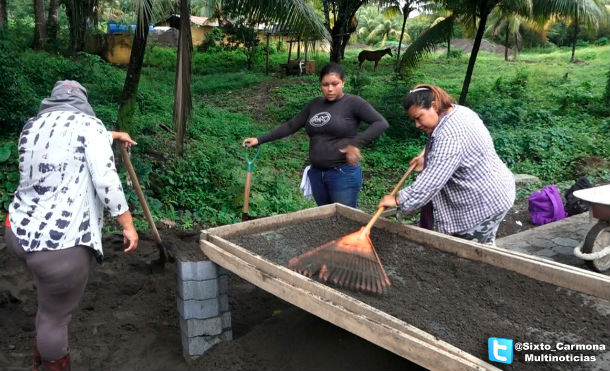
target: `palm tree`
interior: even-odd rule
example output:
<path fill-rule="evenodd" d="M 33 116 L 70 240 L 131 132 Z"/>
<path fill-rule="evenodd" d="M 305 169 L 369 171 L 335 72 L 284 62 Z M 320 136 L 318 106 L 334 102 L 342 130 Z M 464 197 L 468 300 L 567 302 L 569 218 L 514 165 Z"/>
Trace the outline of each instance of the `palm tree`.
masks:
<path fill-rule="evenodd" d="M 470 57 L 459 100 L 460 105 L 465 103 L 477 56 L 486 26 L 487 20 L 491 12 L 497 5 L 501 3 L 508 8 L 518 9 L 522 7 L 520 4 L 530 0 L 441 0 L 452 11 L 454 15 L 438 23 L 429 29 L 424 34 L 422 40 L 416 40 L 407 51 L 401 62 L 402 66 L 414 65 L 421 58 L 422 54 L 431 51 L 437 44 L 447 41 L 452 30 L 452 26 L 455 15 L 459 14 L 462 19 L 471 23 L 476 29 L 476 33 Z M 538 0 L 553 3 L 556 0 Z"/>
<path fill-rule="evenodd" d="M 491 13 L 489 19 L 491 24 L 488 28 L 487 32 L 489 32 L 494 36 L 502 29 L 504 29 L 505 35 L 505 61 L 508 61 L 509 38 L 512 36 L 514 40 L 515 58 L 521 39 L 520 29 L 522 25 L 526 24 L 532 15 L 532 0 L 528 0 L 521 3 L 501 3 L 496 6 Z M 510 8 L 516 4 L 517 8 Z"/>
<path fill-rule="evenodd" d="M 366 42 L 368 36 L 377 25 L 380 17 L 380 13 L 376 7 L 366 7 L 359 10 L 357 15 L 358 25 L 356 33 L 359 39 Z"/>
<path fill-rule="evenodd" d="M 406 68 L 414 68 L 425 55 L 433 51 L 438 45 L 448 41 L 449 36 L 452 32 L 455 20 L 455 16 L 453 15 L 439 21 L 422 33 L 416 38 L 406 50 L 400 62 L 399 69 L 403 70 Z"/>
<path fill-rule="evenodd" d="M 225 5 L 233 15 L 241 15 L 250 19 L 252 24 L 277 22 L 279 26 L 291 29 L 303 35 L 326 35 L 324 27 L 304 0 L 278 0 L 270 1 L 226 0 Z M 131 129 L 133 115 L 135 111 L 136 98 L 148 32 L 148 25 L 153 16 L 153 10 L 159 14 L 167 14 L 168 1 L 156 1 L 153 8 L 152 0 L 132 0 L 138 16 L 137 26 L 132 45 L 130 60 L 120 103 L 118 120 L 120 129 L 128 131 Z M 192 104 L 190 97 L 190 55 L 192 48 L 187 46 L 190 39 L 190 9 L 181 0 L 181 21 L 180 44 L 176 77 L 174 116 L 177 127 L 177 150 L 181 152 L 183 147 L 185 128 L 185 123 L 190 115 Z M 182 16 L 183 10 L 189 10 L 188 15 Z M 78 2 L 78 0 L 66 0 L 64 1 Z"/>
<path fill-rule="evenodd" d="M 396 20 L 389 17 L 392 14 L 388 13 L 380 14 L 376 7 L 369 7 L 362 10 L 358 15 L 358 24 L 357 35 L 361 38 L 368 44 L 374 44 L 379 43 L 384 46 L 388 38 L 393 35 L 398 36 L 400 32 Z"/>
<path fill-rule="evenodd" d="M 387 6 L 385 10 L 386 14 L 395 14 L 399 13 L 402 14 L 403 19 L 400 33 L 399 42 L 397 53 L 397 62 L 396 67 L 398 70 L 400 63 L 400 57 L 403 39 L 405 34 L 406 23 L 410 13 L 416 10 L 426 10 L 432 1 L 428 0 L 396 0 L 391 2 L 389 6 Z M 407 35 L 407 40 L 411 40 L 408 34 Z"/>
<path fill-rule="evenodd" d="M 130 59 L 124 84 L 119 104 L 118 119 L 118 125 L 121 130 L 128 132 L 132 132 L 133 116 L 136 105 L 136 99 L 146 45 L 148 35 L 149 25 L 152 18 L 153 7 L 152 0 L 138 0 L 134 2 L 134 7 L 138 16 L 136 29 L 134 35 L 131 50 Z"/>
<path fill-rule="evenodd" d="M 368 43 L 381 37 L 380 42 L 381 45 L 385 45 L 389 37 L 394 36 L 400 36 L 399 26 L 395 20 L 385 18 L 381 18 L 380 21 L 374 29 L 369 33 L 367 40 Z"/>
<path fill-rule="evenodd" d="M 555 15 L 562 17 L 568 20 L 573 28 L 571 62 L 575 62 L 575 52 L 579 27 L 581 25 L 588 27 L 597 28 L 600 22 L 608 22 L 608 12 L 605 8 L 601 0 L 538 0 L 534 2 L 534 13 L 537 18 L 542 19 L 547 19 Z"/>
<path fill-rule="evenodd" d="M 192 98 L 190 86 L 192 53 L 193 49 L 190 26 L 190 11 L 189 0 L 180 0 L 180 28 L 174 91 L 174 98 L 173 121 L 176 128 L 176 139 L 177 151 L 179 155 L 183 155 L 186 124 L 191 118 L 192 106 Z"/>
<path fill-rule="evenodd" d="M 224 0 L 223 3 L 223 10 L 228 17 L 233 17 L 237 18 L 244 17 L 247 24 L 274 24 L 281 29 L 288 29 L 295 33 L 305 37 L 321 37 L 329 40 L 330 36 L 324 25 L 318 18 L 313 9 L 309 5 L 307 0 Z"/>

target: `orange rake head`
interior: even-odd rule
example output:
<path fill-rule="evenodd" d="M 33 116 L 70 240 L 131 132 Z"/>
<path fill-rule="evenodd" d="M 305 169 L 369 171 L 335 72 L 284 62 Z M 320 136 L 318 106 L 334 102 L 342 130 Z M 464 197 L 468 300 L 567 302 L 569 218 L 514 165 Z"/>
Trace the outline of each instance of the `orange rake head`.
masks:
<path fill-rule="evenodd" d="M 329 281 L 339 286 L 347 287 L 351 289 L 383 294 L 391 284 L 369 237 L 373 225 L 385 209 L 382 205 L 373 216 L 366 226 L 355 232 L 321 246 L 313 250 L 294 258 L 289 261 L 288 267 L 300 273 L 310 277 L 319 272 L 319 279 L 323 281 Z M 408 169 L 391 193 L 392 198 L 396 194 L 411 172 L 417 165 L 419 161 L 413 161 Z M 424 156 L 424 149 L 418 156 Z"/>
<path fill-rule="evenodd" d="M 389 279 L 370 240 L 367 228 L 363 227 L 358 231 L 323 245 L 313 250 L 294 258 L 289 261 L 288 267 L 311 278 L 318 272 L 318 278 L 322 281 L 331 283 L 354 290 L 366 291 L 381 294 L 385 292 L 390 285 Z"/>

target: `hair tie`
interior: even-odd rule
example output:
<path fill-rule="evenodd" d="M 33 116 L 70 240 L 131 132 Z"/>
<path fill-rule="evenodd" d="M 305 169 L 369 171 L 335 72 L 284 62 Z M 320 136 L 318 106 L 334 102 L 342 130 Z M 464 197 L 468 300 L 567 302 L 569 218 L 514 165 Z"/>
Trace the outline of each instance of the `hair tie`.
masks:
<path fill-rule="evenodd" d="M 409 94 L 420 91 L 429 91 L 430 89 L 426 87 L 419 87 L 421 88 L 417 88 L 409 91 Z"/>

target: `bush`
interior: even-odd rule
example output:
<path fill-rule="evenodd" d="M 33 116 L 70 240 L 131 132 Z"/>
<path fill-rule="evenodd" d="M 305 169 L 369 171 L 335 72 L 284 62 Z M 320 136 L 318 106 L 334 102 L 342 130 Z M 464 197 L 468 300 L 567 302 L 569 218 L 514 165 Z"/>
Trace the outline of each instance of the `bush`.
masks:
<path fill-rule="evenodd" d="M 509 80 L 504 77 L 500 77 L 495 81 L 494 85 L 493 90 L 497 92 L 508 96 L 515 99 L 522 98 L 526 91 L 529 74 L 528 70 L 522 69 L 516 72 L 516 76 Z"/>
<path fill-rule="evenodd" d="M 463 56 L 464 52 L 462 49 L 451 49 L 449 52 L 447 57 L 450 58 L 455 59 L 459 59 Z"/>
<path fill-rule="evenodd" d="M 608 45 L 610 43 L 610 39 L 607 37 L 600 37 L 602 38 L 597 39 L 594 44 L 597 46 L 601 46 Z"/>
<path fill-rule="evenodd" d="M 202 52 L 206 52 L 213 48 L 215 48 L 221 44 L 223 39 L 224 39 L 224 35 L 222 31 L 219 27 L 213 27 L 211 31 L 207 35 L 206 33 L 205 39 L 202 44 L 197 49 Z"/>

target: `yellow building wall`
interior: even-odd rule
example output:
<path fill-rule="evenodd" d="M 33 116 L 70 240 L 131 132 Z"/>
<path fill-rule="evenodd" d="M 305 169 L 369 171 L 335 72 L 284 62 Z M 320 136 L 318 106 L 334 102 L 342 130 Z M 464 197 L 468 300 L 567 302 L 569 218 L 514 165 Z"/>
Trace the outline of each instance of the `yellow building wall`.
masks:
<path fill-rule="evenodd" d="M 129 63 L 130 56 L 131 52 L 132 40 L 132 35 L 128 34 L 109 34 L 105 35 L 106 39 L 106 45 L 104 53 L 103 58 L 109 62 L 114 64 L 125 65 Z"/>

